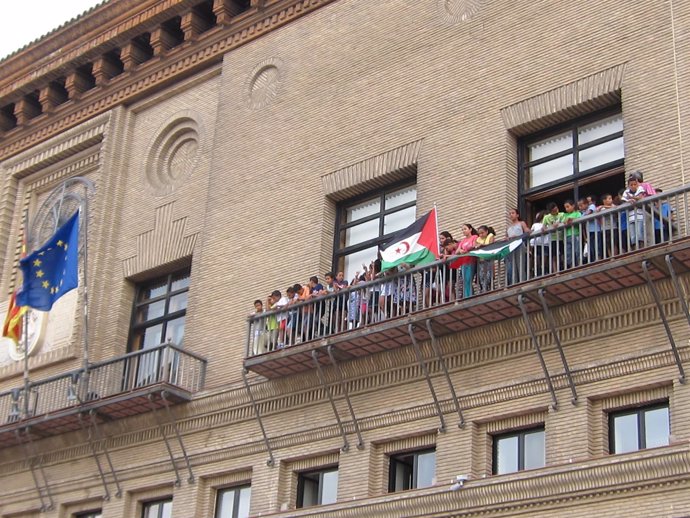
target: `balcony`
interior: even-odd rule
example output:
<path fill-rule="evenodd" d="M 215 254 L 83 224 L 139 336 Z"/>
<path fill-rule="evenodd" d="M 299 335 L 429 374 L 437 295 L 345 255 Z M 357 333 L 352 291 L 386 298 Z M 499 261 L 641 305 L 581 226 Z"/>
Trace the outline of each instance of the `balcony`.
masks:
<path fill-rule="evenodd" d="M 466 330 L 521 316 L 529 333 L 533 335 L 528 314 L 538 311 L 550 312 L 549 308 L 647 283 L 660 305 L 654 282 L 662 278 L 672 278 L 681 301 L 686 300 L 676 275 L 690 271 L 690 245 L 688 221 L 688 196 L 690 185 L 590 215 L 541 233 L 517 238 L 516 249 L 504 259 L 484 262 L 482 284 L 473 281 L 472 295 L 464 297 L 460 270 L 451 268 L 457 257 L 390 275 L 312 300 L 254 316 L 249 319 L 244 368 L 268 378 L 282 377 L 412 344 L 417 349 L 416 342 Z M 635 226 L 641 229 L 638 240 L 629 241 Z M 684 373 L 676 355 L 682 378 Z M 603 231 L 590 235 L 597 228 Z"/>
<path fill-rule="evenodd" d="M 174 404 L 190 400 L 193 394 L 203 388 L 206 368 L 206 360 L 190 352 L 168 343 L 122 356 L 111 360 L 90 364 L 87 370 L 78 369 L 43 380 L 31 382 L 24 386 L 0 394 L 0 448 L 14 445 L 27 439 L 33 440 L 79 429 L 94 424 L 153 411 Z M 85 414 L 96 422 L 82 421 Z M 23 430 L 24 439 L 19 437 Z"/>

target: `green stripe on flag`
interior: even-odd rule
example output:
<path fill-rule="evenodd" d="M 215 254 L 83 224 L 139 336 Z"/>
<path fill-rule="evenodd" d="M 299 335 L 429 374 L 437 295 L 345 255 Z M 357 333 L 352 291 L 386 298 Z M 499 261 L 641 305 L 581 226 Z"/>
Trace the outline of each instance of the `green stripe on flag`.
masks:
<path fill-rule="evenodd" d="M 429 249 L 425 248 L 419 251 L 402 257 L 392 262 L 382 261 L 381 266 L 382 272 L 395 267 L 401 264 L 405 263 L 415 266 L 423 265 L 434 262 L 436 259 L 433 254 Z"/>

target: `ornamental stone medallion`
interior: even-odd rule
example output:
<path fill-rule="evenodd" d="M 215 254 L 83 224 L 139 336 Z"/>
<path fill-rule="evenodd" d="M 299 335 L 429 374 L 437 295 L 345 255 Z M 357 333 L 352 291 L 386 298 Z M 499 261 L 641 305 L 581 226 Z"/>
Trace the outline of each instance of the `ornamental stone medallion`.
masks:
<path fill-rule="evenodd" d="M 156 196 L 165 196 L 174 192 L 192 173 L 198 164 L 200 155 L 200 125 L 191 111 L 184 111 L 175 115 L 170 122 L 166 123 L 154 138 L 149 148 L 144 169 L 147 182 L 152 194 Z"/>
<path fill-rule="evenodd" d="M 246 87 L 248 98 L 248 102 L 251 108 L 257 109 L 268 105 L 274 100 L 278 93 L 283 78 L 282 67 L 282 60 L 275 58 L 270 58 L 259 63 L 254 69 L 250 75 Z"/>
<path fill-rule="evenodd" d="M 469 21 L 479 10 L 483 0 L 437 0 L 438 7 L 444 19 L 449 23 L 457 23 Z"/>

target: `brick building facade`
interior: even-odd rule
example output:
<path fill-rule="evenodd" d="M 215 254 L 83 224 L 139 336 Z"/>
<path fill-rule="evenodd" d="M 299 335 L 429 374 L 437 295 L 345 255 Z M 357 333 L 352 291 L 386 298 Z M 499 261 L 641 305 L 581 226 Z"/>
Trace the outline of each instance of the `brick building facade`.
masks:
<path fill-rule="evenodd" d="M 0 62 L 0 260 L 0 288 L 7 299 L 17 287 L 24 214 L 34 235 L 44 235 L 64 181 L 82 177 L 67 190 L 88 199 L 88 324 L 83 320 L 84 288 L 72 292 L 33 322 L 28 385 L 23 384 L 23 354 L 5 340 L 0 355 L 0 517 L 152 516 L 217 517 L 249 516 L 690 516 L 690 393 L 684 379 L 690 333 L 685 294 L 690 287 L 686 161 L 690 139 L 690 5 L 680 2 L 605 0 L 593 2 L 478 0 L 110 0 Z M 247 321 L 253 300 L 334 268 L 352 275 L 386 235 L 436 207 L 441 228 L 459 236 L 462 223 L 491 224 L 503 238 L 508 208 L 519 207 L 529 224 L 548 201 L 618 190 L 635 169 L 667 194 L 673 207 L 672 239 L 654 239 L 609 257 L 544 275 L 530 274 L 508 286 L 499 264 L 492 290 L 330 332 L 269 352 L 252 349 L 253 332 Z M 82 357 L 85 334 L 89 345 L 88 369 Z M 657 205 L 646 205 L 651 230 Z"/>

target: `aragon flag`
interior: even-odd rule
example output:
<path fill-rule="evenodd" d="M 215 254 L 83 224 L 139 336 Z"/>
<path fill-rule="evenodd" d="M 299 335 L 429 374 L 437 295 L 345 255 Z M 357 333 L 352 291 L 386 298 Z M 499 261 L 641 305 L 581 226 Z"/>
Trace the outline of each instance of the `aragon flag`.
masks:
<path fill-rule="evenodd" d="M 12 294 L 9 301 L 8 308 L 2 332 L 2 336 L 12 339 L 15 343 L 19 343 L 21 337 L 23 317 L 29 307 L 17 305 L 16 297 L 19 290 L 15 290 Z M 24 237 L 22 237 L 21 252 L 20 260 L 26 256 L 26 243 Z"/>
<path fill-rule="evenodd" d="M 380 252 L 382 260 L 380 270 L 385 271 L 404 263 L 414 266 L 426 264 L 433 262 L 439 258 L 438 230 L 436 210 L 435 208 L 408 227 L 393 234 L 382 248 Z"/>

